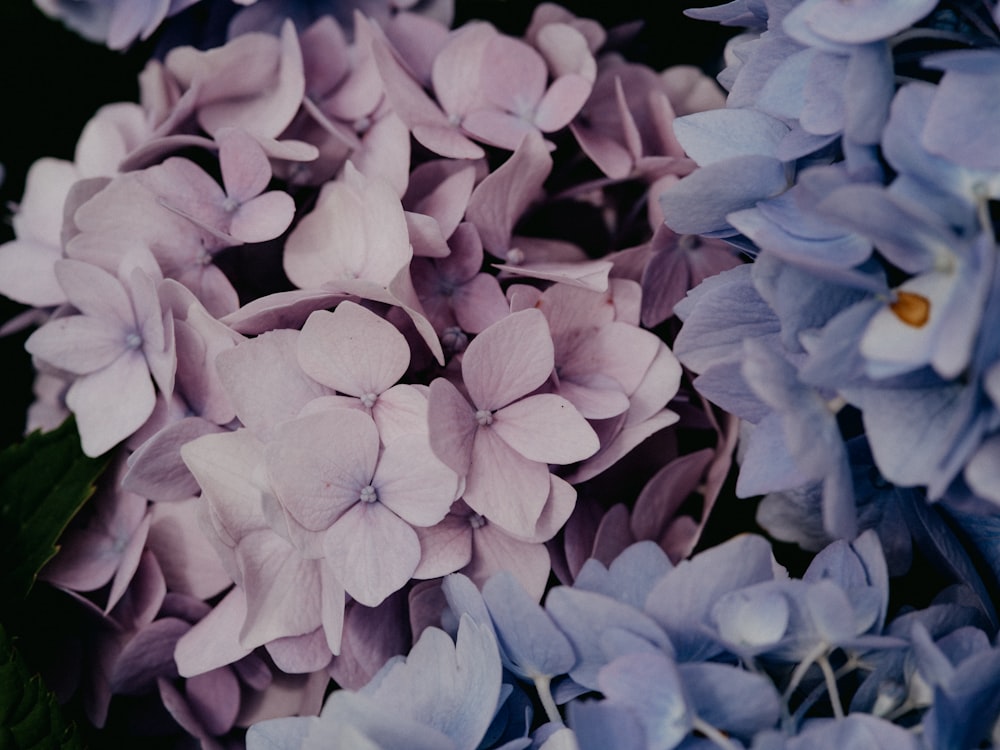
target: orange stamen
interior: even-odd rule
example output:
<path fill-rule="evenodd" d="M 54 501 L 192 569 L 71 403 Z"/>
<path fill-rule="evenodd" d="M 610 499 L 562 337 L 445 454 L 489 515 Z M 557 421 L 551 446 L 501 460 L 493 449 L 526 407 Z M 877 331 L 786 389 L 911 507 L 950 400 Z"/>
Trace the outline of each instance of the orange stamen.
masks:
<path fill-rule="evenodd" d="M 898 291 L 894 302 L 890 303 L 890 308 L 897 317 L 908 325 L 919 328 L 925 325 L 929 319 L 930 313 L 930 300 L 922 295 L 904 291 Z"/>

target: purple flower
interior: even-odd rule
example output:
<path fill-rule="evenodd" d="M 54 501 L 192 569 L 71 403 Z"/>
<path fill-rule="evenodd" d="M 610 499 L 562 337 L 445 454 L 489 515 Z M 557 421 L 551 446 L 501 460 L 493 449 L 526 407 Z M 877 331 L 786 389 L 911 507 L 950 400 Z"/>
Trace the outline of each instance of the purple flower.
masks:
<path fill-rule="evenodd" d="M 442 520 L 459 491 L 456 476 L 435 458 L 423 435 L 403 434 L 380 449 L 379 433 L 372 418 L 355 410 L 329 409 L 276 426 L 272 441 L 265 448 L 267 466 L 279 502 L 295 521 L 311 532 L 322 532 L 321 545 L 325 558 L 349 595 L 368 606 L 374 606 L 411 579 L 420 558 L 420 544 L 412 525 L 430 526 Z"/>
<path fill-rule="evenodd" d="M 431 445 L 436 455 L 467 481 L 463 497 L 470 507 L 517 536 L 531 537 L 549 493 L 549 463 L 564 464 L 585 459 L 600 447 L 595 433 L 569 401 L 553 394 L 529 395 L 548 379 L 554 368 L 554 348 L 545 316 L 533 309 L 511 314 L 483 331 L 469 346 L 462 358 L 462 375 L 472 403 L 449 381 L 440 377 L 431 384 L 428 409 Z"/>
<path fill-rule="evenodd" d="M 171 318 L 161 311 L 154 280 L 144 269 L 123 264 L 119 279 L 95 266 L 64 258 L 56 263 L 56 276 L 69 301 L 80 312 L 52 320 L 33 334 L 26 343 L 27 350 L 50 365 L 76 376 L 66 395 L 67 406 L 76 414 L 84 451 L 91 456 L 100 455 L 135 432 L 152 414 L 155 401 L 154 381 L 164 395 L 172 391 L 175 365 Z"/>

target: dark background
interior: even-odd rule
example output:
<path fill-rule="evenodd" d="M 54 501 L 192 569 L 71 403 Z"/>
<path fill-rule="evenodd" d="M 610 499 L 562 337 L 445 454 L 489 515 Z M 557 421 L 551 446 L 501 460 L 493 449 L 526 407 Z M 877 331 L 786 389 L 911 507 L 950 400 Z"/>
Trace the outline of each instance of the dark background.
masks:
<path fill-rule="evenodd" d="M 0 190 L 0 243 L 12 239 L 11 212 L 22 194 L 26 171 L 35 160 L 43 156 L 71 159 L 76 141 L 85 123 L 101 105 L 116 101 L 137 101 L 138 94 L 137 75 L 155 48 L 156 38 L 121 54 L 83 40 L 40 12 L 30 0 L 1 0 L 0 5 L 0 70 L 2 74 L 0 117 L 0 160 L 7 173 Z M 715 4 L 707 0 L 663 0 L 653 3 L 648 0 L 572 0 L 561 4 L 580 16 L 597 19 L 607 26 L 642 19 L 646 24 L 639 37 L 634 58 L 657 69 L 681 62 L 699 65 L 716 73 L 722 47 L 731 30 L 685 18 L 680 11 L 687 7 Z M 23 433 L 25 413 L 31 399 L 32 368 L 22 345 L 30 331 L 0 339 L 0 385 L 4 392 L 0 414 L 0 448 L 18 440 Z M 518 34 L 524 30 L 537 3 L 520 0 L 456 0 L 456 24 L 472 18 L 486 18 L 508 33 Z M 0 323 L 25 309 L 0 295 Z M 655 18 L 649 15 L 651 6 L 658 10 Z M 202 12 L 197 5 L 190 11 Z"/>

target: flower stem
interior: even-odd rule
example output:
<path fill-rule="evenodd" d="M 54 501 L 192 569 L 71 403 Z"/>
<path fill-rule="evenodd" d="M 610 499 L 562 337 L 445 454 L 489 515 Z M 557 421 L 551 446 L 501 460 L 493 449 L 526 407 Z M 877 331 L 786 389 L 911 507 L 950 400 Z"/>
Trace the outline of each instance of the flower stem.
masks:
<path fill-rule="evenodd" d="M 844 712 L 841 703 L 837 683 L 837 679 L 825 653 L 816 660 L 823 673 L 835 718 L 839 719 L 844 717 Z"/>
<path fill-rule="evenodd" d="M 537 693 L 548 718 L 552 722 L 559 723 L 563 723 L 562 717 L 555 702 L 550 689 L 551 678 L 545 674 L 534 677 L 534 683 Z"/>
<path fill-rule="evenodd" d="M 715 727 L 696 716 L 693 716 L 692 727 L 703 735 L 713 743 L 724 750 L 737 750 L 736 746 L 731 742 L 727 736 Z"/>

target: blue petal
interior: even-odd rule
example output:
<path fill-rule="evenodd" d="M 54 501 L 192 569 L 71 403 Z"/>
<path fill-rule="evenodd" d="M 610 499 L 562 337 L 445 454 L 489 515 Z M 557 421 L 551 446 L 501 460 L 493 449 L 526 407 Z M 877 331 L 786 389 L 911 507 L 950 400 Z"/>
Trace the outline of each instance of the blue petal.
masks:
<path fill-rule="evenodd" d="M 782 702 L 771 680 L 759 674 L 755 674 L 733 666 L 713 663 L 678 664 L 678 670 L 691 706 L 695 714 L 710 725 L 740 739 L 750 741 L 757 732 L 776 726 L 781 715 Z"/>
<path fill-rule="evenodd" d="M 569 724 L 576 734 L 580 750 L 648 750 L 644 731 L 638 720 L 627 708 L 604 701 L 578 701 L 569 705 Z"/>
<path fill-rule="evenodd" d="M 651 750 L 669 750 L 677 746 L 692 728 L 692 715 L 688 706 L 680 675 L 674 662 L 660 653 L 651 654 L 633 654 L 621 657 L 602 669 L 598 677 L 599 686 L 609 701 L 627 706 L 638 719 L 645 731 L 647 748 Z"/>
<path fill-rule="evenodd" d="M 779 143 L 789 130 L 786 124 L 762 112 L 749 109 L 724 108 L 704 111 L 678 118 L 674 122 L 675 135 L 689 157 L 702 166 L 742 156 L 761 156 L 774 157 Z"/>
<path fill-rule="evenodd" d="M 750 155 L 737 157 L 701 167 L 661 194 L 660 205 L 667 225 L 679 234 L 702 234 L 727 230 L 735 234 L 725 217 L 732 212 L 751 207 L 758 201 L 778 195 L 786 189 L 789 183 L 785 165 L 777 159 L 769 156 Z"/>
<path fill-rule="evenodd" d="M 507 666 L 520 675 L 532 679 L 542 676 L 550 677 L 570 672 L 576 661 L 573 647 L 542 608 L 524 589 L 514 576 L 507 571 L 501 571 L 490 578 L 483 587 L 483 597 L 493 621 Z"/>

